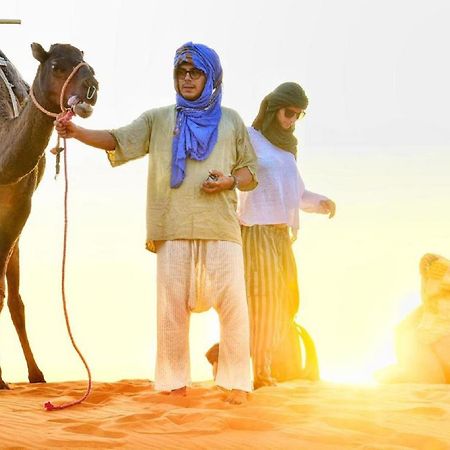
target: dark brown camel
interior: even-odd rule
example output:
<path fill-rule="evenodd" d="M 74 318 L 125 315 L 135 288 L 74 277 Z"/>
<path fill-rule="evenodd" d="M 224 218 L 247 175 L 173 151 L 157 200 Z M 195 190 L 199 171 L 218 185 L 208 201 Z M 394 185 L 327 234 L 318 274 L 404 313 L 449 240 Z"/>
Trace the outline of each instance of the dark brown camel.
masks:
<path fill-rule="evenodd" d="M 17 99 L 19 115 L 15 118 L 10 92 L 5 83 L 0 79 L 0 312 L 4 304 L 6 283 L 8 290 L 8 307 L 22 347 L 28 368 L 28 378 L 31 383 L 45 382 L 44 376 L 36 363 L 28 341 L 25 325 L 24 305 L 19 293 L 19 237 L 30 213 L 32 196 L 42 177 L 45 164 L 44 152 L 48 144 L 53 128 L 54 118 L 46 115 L 37 108 L 28 95 L 28 87 L 14 67 L 0 51 L 0 55 L 7 63 L 0 68 L 13 86 L 12 90 Z M 31 45 L 33 57 L 40 62 L 32 88 L 37 102 L 49 112 L 60 113 L 60 94 L 65 81 L 71 73 L 73 68 L 83 61 L 83 52 L 68 44 L 54 44 L 47 53 L 40 44 L 35 43 Z M 85 113 L 86 118 L 91 112 L 90 106 L 95 104 L 98 84 L 91 66 L 83 65 L 76 73 L 67 86 L 64 97 L 64 107 L 71 96 Z M 0 367 L 0 389 L 8 389 L 8 385 L 3 381 Z"/>

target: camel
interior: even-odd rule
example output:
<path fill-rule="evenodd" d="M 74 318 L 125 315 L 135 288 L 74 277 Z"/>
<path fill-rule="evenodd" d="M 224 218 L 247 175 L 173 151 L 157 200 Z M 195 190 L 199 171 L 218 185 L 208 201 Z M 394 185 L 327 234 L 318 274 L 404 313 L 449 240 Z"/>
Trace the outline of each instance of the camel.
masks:
<path fill-rule="evenodd" d="M 396 351 L 398 363 L 376 372 L 376 378 L 383 383 L 450 383 L 450 260 L 435 254 L 425 254 L 421 259 L 420 263 L 422 304 L 410 313 L 399 325 L 396 330 Z"/>
<path fill-rule="evenodd" d="M 92 68 L 85 63 L 73 73 L 73 69 L 83 61 L 83 52 L 68 44 L 53 44 L 47 52 L 39 43 L 32 43 L 32 55 L 40 63 L 31 88 L 36 101 L 32 101 L 28 93 L 29 88 L 15 68 L 0 50 L 0 67 L 12 87 L 0 80 L 0 312 L 3 307 L 7 289 L 8 298 L 7 304 L 25 356 L 30 384 L 46 381 L 34 358 L 26 333 L 24 305 L 19 292 L 19 238 L 31 210 L 32 196 L 42 177 L 45 166 L 45 151 L 52 133 L 54 118 L 48 115 L 36 106 L 36 102 L 45 110 L 52 113 L 58 113 L 70 103 L 81 116 L 86 117 L 92 112 L 92 106 L 96 104 L 98 84 Z M 0 366 L 0 389 L 9 389 L 8 385 L 3 381 Z M 67 85 L 62 99 L 60 95 L 65 82 L 72 73 L 71 78 Z"/>

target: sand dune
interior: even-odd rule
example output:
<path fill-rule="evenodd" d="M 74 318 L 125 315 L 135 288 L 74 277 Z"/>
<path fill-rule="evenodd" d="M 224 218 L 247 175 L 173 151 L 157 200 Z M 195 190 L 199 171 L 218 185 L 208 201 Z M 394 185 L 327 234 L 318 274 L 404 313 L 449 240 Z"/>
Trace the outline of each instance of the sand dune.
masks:
<path fill-rule="evenodd" d="M 450 450 L 450 385 L 394 385 L 375 387 L 359 387 L 327 383 L 293 382 L 260 389 L 252 394 L 247 405 L 233 406 L 222 401 L 223 393 L 209 383 L 196 383 L 190 388 L 186 397 L 174 397 L 155 392 L 150 382 L 143 380 L 125 380 L 113 383 L 94 383 L 93 392 L 83 404 L 61 411 L 46 412 L 42 405 L 50 399 L 56 405 L 82 396 L 86 387 L 84 382 L 49 383 L 40 385 L 11 384 L 11 391 L 0 391 L 0 448 L 9 450 L 26 448 L 47 449 L 52 448 L 83 449 L 97 448 L 116 449 L 240 449 L 244 448 L 273 449 L 321 449 L 402 450 L 406 449 L 439 450 Z"/>

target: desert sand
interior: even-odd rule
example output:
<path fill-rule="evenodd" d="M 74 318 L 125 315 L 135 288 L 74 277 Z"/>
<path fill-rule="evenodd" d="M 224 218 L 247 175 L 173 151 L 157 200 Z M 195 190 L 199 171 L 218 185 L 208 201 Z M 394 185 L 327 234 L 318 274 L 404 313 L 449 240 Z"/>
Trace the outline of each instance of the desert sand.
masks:
<path fill-rule="evenodd" d="M 222 401 L 223 392 L 208 382 L 196 383 L 190 388 L 186 397 L 175 397 L 156 392 L 148 380 L 125 380 L 112 383 L 95 382 L 92 393 L 83 404 L 60 411 L 44 411 L 43 404 L 49 400 L 58 404 L 81 397 L 86 390 L 86 383 L 79 381 L 33 385 L 24 383 L 10 384 L 11 390 L 0 391 L 0 448 L 12 450 L 25 448 L 48 449 L 118 448 L 129 449 L 237 449 L 245 448 L 272 449 L 322 449 L 401 450 L 405 449 L 442 450 L 450 449 L 450 386 L 409 384 L 366 387 L 319 382 L 298 381 L 282 383 L 275 387 L 267 387 L 254 391 L 245 405 L 234 406 Z"/>

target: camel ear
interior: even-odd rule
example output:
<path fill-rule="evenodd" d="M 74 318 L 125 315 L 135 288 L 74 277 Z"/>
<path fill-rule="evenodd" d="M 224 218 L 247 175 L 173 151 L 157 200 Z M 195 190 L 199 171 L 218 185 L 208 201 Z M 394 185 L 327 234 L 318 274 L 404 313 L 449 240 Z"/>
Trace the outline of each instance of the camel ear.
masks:
<path fill-rule="evenodd" d="M 32 43 L 31 46 L 33 57 L 39 61 L 41 63 L 42 63 L 47 60 L 48 56 L 48 54 L 44 49 L 39 43 Z"/>

